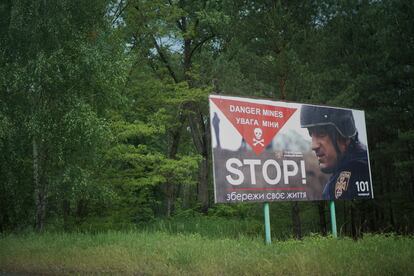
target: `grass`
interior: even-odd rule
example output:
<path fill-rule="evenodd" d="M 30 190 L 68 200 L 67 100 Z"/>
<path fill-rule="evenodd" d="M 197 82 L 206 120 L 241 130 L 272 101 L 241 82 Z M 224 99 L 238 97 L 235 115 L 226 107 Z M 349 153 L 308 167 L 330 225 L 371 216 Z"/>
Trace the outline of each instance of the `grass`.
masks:
<path fill-rule="evenodd" d="M 250 238 L 241 236 L 237 238 L 216 238 L 206 237 L 199 234 L 174 234 L 163 232 L 129 231 L 131 232 L 110 232 L 94 234 L 80 233 L 53 233 L 0 236 L 0 272 L 47 274 L 111 274 L 174 275 L 340 275 L 411 275 L 414 271 L 414 239 L 409 237 L 377 235 L 367 235 L 361 240 L 323 238 L 318 236 L 308 237 L 301 241 L 294 240 L 276 241 L 266 246 L 261 238 Z"/>
<path fill-rule="evenodd" d="M 215 238 L 219 238 L 223 237 L 230 238 L 237 238 L 241 236 L 246 236 L 254 238 L 259 236 L 264 231 L 264 227 L 261 221 L 243 219 L 212 217 L 195 216 L 190 218 L 186 217 L 175 217 L 172 219 L 160 219 L 148 224 L 140 229 L 149 232 L 164 232 L 172 234 L 199 234 L 204 237 Z"/>

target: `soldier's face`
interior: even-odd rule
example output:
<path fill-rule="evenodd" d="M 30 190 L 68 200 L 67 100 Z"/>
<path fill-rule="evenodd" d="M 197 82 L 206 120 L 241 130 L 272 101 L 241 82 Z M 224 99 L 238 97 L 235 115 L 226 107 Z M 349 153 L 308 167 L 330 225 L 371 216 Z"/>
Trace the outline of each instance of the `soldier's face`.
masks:
<path fill-rule="evenodd" d="M 338 159 L 339 159 L 337 151 L 336 151 L 332 140 L 327 131 L 324 127 L 314 127 L 309 129 L 309 133 L 312 139 L 312 149 L 315 153 L 318 159 L 321 171 L 325 173 L 329 173 L 333 172 L 338 163 Z M 340 152 L 345 151 L 344 147 L 340 143 L 342 143 L 337 140 Z"/>

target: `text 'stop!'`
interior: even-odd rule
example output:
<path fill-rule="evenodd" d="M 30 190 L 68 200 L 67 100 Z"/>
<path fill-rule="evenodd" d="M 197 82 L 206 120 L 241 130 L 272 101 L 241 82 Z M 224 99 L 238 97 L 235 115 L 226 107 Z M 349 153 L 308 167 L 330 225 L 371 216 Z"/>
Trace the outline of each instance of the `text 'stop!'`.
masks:
<path fill-rule="evenodd" d="M 358 110 L 264 100 L 214 95 L 209 95 L 210 109 L 215 195 L 215 201 L 224 203 L 302 200 L 325 200 L 362 198 L 366 199 L 373 198 L 364 111 Z"/>

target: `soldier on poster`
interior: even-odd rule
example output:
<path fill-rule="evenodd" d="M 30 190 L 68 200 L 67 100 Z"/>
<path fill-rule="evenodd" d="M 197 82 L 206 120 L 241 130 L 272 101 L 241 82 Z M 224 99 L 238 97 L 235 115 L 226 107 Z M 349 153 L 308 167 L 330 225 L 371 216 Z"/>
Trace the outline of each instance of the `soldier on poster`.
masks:
<path fill-rule="evenodd" d="M 361 143 L 358 138 L 358 131 L 356 128 L 354 118 L 351 110 L 308 105 L 301 105 L 300 123 L 302 128 L 307 128 L 312 139 L 311 146 L 319 162 L 320 169 L 323 173 L 332 174 L 324 188 L 322 197 L 326 200 L 343 199 L 351 199 L 370 196 L 370 180 L 368 156 L 366 146 Z"/>
<path fill-rule="evenodd" d="M 370 172 L 364 111 L 358 110 L 254 99 L 216 95 L 210 95 L 210 111 L 215 202 L 220 203 L 323 200 L 346 199 L 368 199 L 373 198 L 372 184 Z"/>

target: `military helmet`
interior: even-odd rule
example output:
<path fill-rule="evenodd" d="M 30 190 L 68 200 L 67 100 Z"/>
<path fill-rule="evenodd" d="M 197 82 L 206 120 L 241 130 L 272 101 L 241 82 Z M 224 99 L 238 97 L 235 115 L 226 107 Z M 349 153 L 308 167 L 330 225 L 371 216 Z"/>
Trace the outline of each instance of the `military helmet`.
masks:
<path fill-rule="evenodd" d="M 331 108 L 327 107 L 320 106 L 306 105 L 302 105 L 301 110 L 300 119 L 301 127 L 306 128 L 329 125 L 334 126 L 341 136 L 347 138 L 351 138 L 355 136 L 357 132 L 353 115 L 351 110 Z"/>

